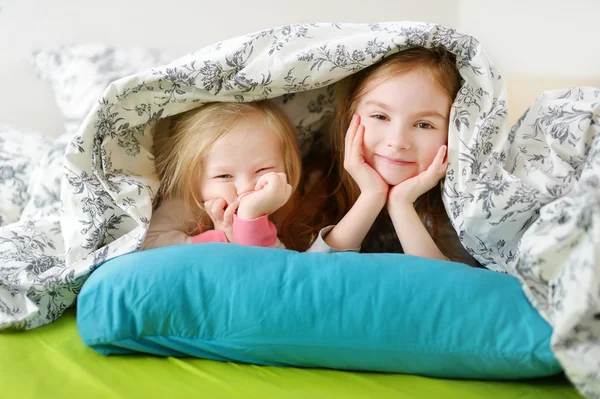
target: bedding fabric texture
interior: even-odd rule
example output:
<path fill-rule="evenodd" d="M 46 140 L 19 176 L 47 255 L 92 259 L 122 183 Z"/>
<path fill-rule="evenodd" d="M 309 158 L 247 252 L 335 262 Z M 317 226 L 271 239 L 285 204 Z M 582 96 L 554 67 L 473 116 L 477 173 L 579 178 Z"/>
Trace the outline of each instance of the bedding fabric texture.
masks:
<path fill-rule="evenodd" d="M 52 144 L 52 140 L 45 137 L 38 132 L 21 130 L 10 126 L 0 126 L 0 226 L 7 225 L 18 221 L 30 199 L 35 184 L 31 184 L 39 160 L 46 155 Z"/>
<path fill-rule="evenodd" d="M 196 51 L 167 64 L 111 83 L 70 141 L 65 154 L 61 200 L 64 211 L 59 224 L 40 219 L 0 227 L 0 327 L 33 328 L 57 319 L 74 301 L 84 280 L 94 268 L 109 259 L 135 250 L 143 240 L 151 214 L 151 201 L 157 187 L 151 151 L 153 130 L 158 120 L 193 108 L 206 101 L 249 101 L 275 97 L 299 128 L 303 143 L 311 138 L 330 109 L 330 84 L 380 60 L 384 55 L 413 46 L 443 46 L 455 54 L 464 83 L 453 105 L 449 135 L 449 165 L 444 188 L 444 203 L 465 247 L 488 268 L 517 276 L 532 303 L 553 328 L 552 348 L 572 382 L 588 397 L 600 397 L 600 144 L 599 137 L 600 90 L 595 88 L 574 88 L 543 93 L 512 129 L 508 127 L 506 96 L 503 80 L 476 39 L 444 26 L 426 23 L 403 22 L 372 24 L 312 24 L 283 26 L 235 38 Z"/>
<path fill-rule="evenodd" d="M 550 349 L 551 329 L 527 300 L 516 277 L 450 262 L 397 254 L 319 253 L 305 254 L 292 251 L 214 243 L 210 244 L 173 246 L 127 254 L 106 262 L 84 284 L 77 301 L 77 323 L 81 339 L 102 354 L 128 354 L 141 352 L 164 356 L 190 356 L 218 360 L 259 364 L 405 373 L 447 378 L 507 380 L 551 376 L 563 371 Z M 174 301 L 174 292 L 182 299 Z"/>
<path fill-rule="evenodd" d="M 514 381 L 449 380 L 401 374 L 354 372 L 320 369 L 303 369 L 288 367 L 272 367 L 232 363 L 191 358 L 140 356 L 102 356 L 83 344 L 77 333 L 74 310 L 70 309 L 54 323 L 30 331 L 0 334 L 0 364 L 11 366 L 3 368 L 0 378 L 3 396 L 22 399 L 57 398 L 81 398 L 84 392 L 86 398 L 183 398 L 304 399 L 308 397 L 315 399 L 346 398 L 411 399 L 418 398 L 505 399 L 540 398 L 549 399 L 577 399 L 582 398 L 563 376 L 543 379 Z"/>
<path fill-rule="evenodd" d="M 94 104 L 98 102 L 107 86 L 114 81 L 137 72 L 169 62 L 176 58 L 176 54 L 165 50 L 149 49 L 137 47 L 129 47 L 119 48 L 98 43 L 64 45 L 56 48 L 39 50 L 34 53 L 32 63 L 35 73 L 39 78 L 49 82 L 54 93 L 57 105 L 63 116 L 65 125 L 64 129 L 67 134 L 74 135 Z"/>

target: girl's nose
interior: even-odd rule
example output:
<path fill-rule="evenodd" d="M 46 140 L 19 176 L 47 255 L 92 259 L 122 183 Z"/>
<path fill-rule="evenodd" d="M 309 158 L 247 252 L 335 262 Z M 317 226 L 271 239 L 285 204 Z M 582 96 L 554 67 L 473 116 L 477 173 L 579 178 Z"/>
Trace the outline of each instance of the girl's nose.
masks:
<path fill-rule="evenodd" d="M 395 150 L 410 150 L 412 147 L 410 135 L 406 127 L 398 127 L 388 132 L 387 138 L 387 146 Z"/>
<path fill-rule="evenodd" d="M 254 190 L 256 183 L 254 180 L 248 179 L 243 179 L 237 184 L 236 185 L 237 195 L 240 196 Z"/>

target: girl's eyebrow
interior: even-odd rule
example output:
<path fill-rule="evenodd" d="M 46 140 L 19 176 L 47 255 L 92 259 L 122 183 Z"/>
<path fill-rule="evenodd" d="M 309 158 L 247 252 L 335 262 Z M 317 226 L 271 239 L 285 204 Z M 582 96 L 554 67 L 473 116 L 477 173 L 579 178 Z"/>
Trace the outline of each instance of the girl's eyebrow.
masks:
<path fill-rule="evenodd" d="M 215 165 L 217 166 L 213 166 L 206 168 L 204 168 L 206 174 L 216 174 L 227 173 L 229 172 L 229 168 L 227 166 L 223 165 Z"/>
<path fill-rule="evenodd" d="M 422 112 L 415 113 L 414 116 L 417 117 L 424 117 L 431 116 L 443 119 L 447 119 L 447 117 L 438 112 L 434 111 L 420 111 Z"/>
<path fill-rule="evenodd" d="M 231 166 L 226 163 L 221 163 L 217 164 L 215 163 L 209 166 L 206 166 L 205 169 L 224 169 L 230 167 L 228 166 Z"/>
<path fill-rule="evenodd" d="M 384 109 L 388 111 L 389 113 L 391 110 L 391 108 L 386 104 L 382 102 L 375 100 L 369 100 L 365 102 L 365 105 L 374 105 Z"/>
<path fill-rule="evenodd" d="M 276 163 L 277 162 L 277 158 L 275 157 L 268 157 L 264 158 L 257 158 L 253 163 L 253 165 L 261 165 L 265 164 Z"/>
<path fill-rule="evenodd" d="M 430 110 L 423 110 L 412 115 L 415 117 L 422 117 L 431 116 L 443 119 L 447 119 L 447 117 L 436 111 Z M 393 112 L 390 106 L 382 102 L 375 100 L 369 100 L 365 102 L 365 105 L 374 105 L 379 107 L 389 112 Z"/>

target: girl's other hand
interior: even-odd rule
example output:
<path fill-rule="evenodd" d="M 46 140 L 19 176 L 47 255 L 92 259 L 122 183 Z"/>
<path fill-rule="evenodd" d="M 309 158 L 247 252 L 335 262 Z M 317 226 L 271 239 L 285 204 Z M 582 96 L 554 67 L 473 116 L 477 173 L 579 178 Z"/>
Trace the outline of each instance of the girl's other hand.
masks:
<path fill-rule="evenodd" d="M 346 134 L 345 140 L 344 163 L 344 167 L 360 188 L 361 194 L 366 194 L 386 197 L 389 189 L 388 185 L 379 174 L 366 161 L 363 154 L 363 144 L 365 131 L 365 127 L 360 124 L 360 116 L 354 115 Z"/>
<path fill-rule="evenodd" d="M 427 169 L 416 176 L 406 180 L 391 188 L 388 197 L 388 208 L 397 204 L 411 205 L 412 206 L 419 196 L 425 193 L 434 187 L 445 175 L 447 167 L 447 160 L 445 158 L 447 146 L 443 144 L 438 151 L 432 163 Z"/>
<path fill-rule="evenodd" d="M 235 201 L 231 204 L 227 205 L 225 200 L 221 198 L 210 200 L 204 203 L 205 210 L 213 223 L 215 230 L 219 230 L 224 232 L 229 242 L 233 242 L 233 216 L 239 205 L 239 201 Z"/>
<path fill-rule="evenodd" d="M 283 206 L 289 199 L 292 193 L 292 186 L 287 183 L 287 177 L 285 173 L 280 173 L 270 172 L 260 177 L 255 186 L 255 191 L 243 196 L 239 199 L 240 205 L 238 211 L 238 217 L 245 220 L 251 220 L 261 216 L 271 214 Z"/>

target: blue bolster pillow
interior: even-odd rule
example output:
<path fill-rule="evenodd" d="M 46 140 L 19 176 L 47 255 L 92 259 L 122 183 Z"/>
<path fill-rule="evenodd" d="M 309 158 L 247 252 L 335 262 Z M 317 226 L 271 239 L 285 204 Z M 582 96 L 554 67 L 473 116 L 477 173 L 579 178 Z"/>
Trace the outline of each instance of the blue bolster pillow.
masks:
<path fill-rule="evenodd" d="M 548 376 L 561 372 L 561 368 L 550 349 L 551 328 L 528 302 L 516 277 L 455 263 L 396 254 L 312 253 L 215 243 L 168 247 L 132 253 L 110 260 L 93 272 L 82 288 L 77 303 L 77 326 L 84 344 L 105 355 L 141 352 L 161 356 L 190 356 L 217 360 L 281 366 L 313 367 L 407 373 L 450 378 L 490 379 L 512 379 Z"/>

